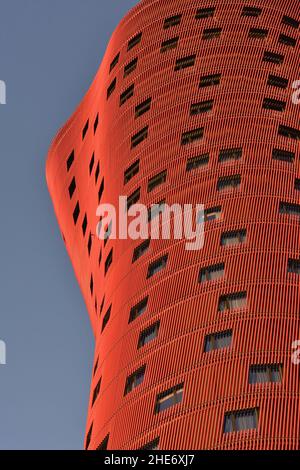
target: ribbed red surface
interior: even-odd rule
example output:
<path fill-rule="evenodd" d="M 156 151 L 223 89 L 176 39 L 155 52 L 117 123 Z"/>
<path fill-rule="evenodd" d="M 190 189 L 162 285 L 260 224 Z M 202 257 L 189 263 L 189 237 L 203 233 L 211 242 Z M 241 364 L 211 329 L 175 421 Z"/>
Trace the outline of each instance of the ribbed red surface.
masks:
<path fill-rule="evenodd" d="M 159 437 L 159 449 L 298 449 L 300 433 L 299 416 L 299 367 L 291 364 L 292 342 L 300 338 L 299 323 L 299 275 L 287 272 L 288 258 L 300 259 L 299 218 L 279 213 L 279 201 L 299 203 L 299 191 L 294 188 L 295 178 L 300 177 L 298 140 L 277 135 L 280 124 L 299 130 L 299 108 L 291 103 L 292 82 L 299 78 L 299 30 L 282 23 L 283 14 L 300 21 L 298 0 L 143 0 L 128 15 L 114 33 L 95 81 L 78 109 L 57 136 L 50 150 L 47 163 L 47 181 L 61 230 L 88 309 L 96 339 L 95 356 L 98 366 L 92 380 L 86 432 L 92 427 L 89 449 L 97 448 L 109 433 L 108 449 L 136 449 Z M 117 205 L 119 195 L 131 195 L 137 188 L 141 188 L 140 202 L 149 205 L 165 199 L 167 203 L 203 203 L 206 208 L 221 206 L 222 214 L 219 220 L 206 223 L 204 249 L 188 253 L 185 249 L 185 241 L 151 241 L 150 249 L 132 265 L 133 250 L 142 242 L 127 240 L 109 240 L 106 245 L 95 237 L 98 192 L 104 178 L 104 190 L 101 201 Z M 224 416 L 227 412 L 258 407 L 258 429 L 224 433 Z M 248 379 L 250 364 L 283 364 L 282 382 L 250 385 Z M 159 414 L 154 413 L 156 395 L 182 382 L 184 386 L 182 402 Z M 204 336 L 229 329 L 233 331 L 231 348 L 204 353 Z M 219 312 L 218 305 L 220 295 L 247 291 L 247 308 Z M 199 269 L 220 263 L 225 263 L 225 274 L 221 280 L 198 283 Z M 245 244 L 228 247 L 220 246 L 221 233 L 246 228 L 247 236 Z M 125 379 L 143 365 L 147 367 L 143 383 L 124 397 Z M 137 348 L 140 332 L 158 320 L 160 324 L 158 337 L 143 348 Z M 224 192 L 216 191 L 219 177 L 241 174 L 241 187 Z M 167 269 L 147 280 L 148 264 L 168 253 Z M 204 127 L 204 138 L 191 145 L 181 146 L 181 137 L 184 132 Z M 218 159 L 220 149 L 243 148 L 242 159 L 220 163 Z M 213 109 L 209 114 L 190 115 L 190 104 L 214 99 Z M 186 172 L 187 159 L 209 152 L 209 165 Z M 130 309 L 147 295 L 149 299 L 147 309 L 139 318 L 128 324 Z M 152 192 L 147 192 L 148 179 L 167 169 L 167 181 Z M 272 98 L 286 102 L 285 112 L 262 109 L 263 98 Z M 271 159 L 274 147 L 296 153 L 293 163 Z M 221 73 L 221 84 L 199 89 L 200 76 Z M 196 58 L 195 66 L 174 72 L 175 60 L 194 54 Z M 290 83 L 286 89 L 267 86 L 269 74 L 286 78 Z M 265 50 L 283 55 L 285 61 L 280 65 L 262 61 Z M 131 137 L 148 125 L 148 138 L 131 150 Z M 139 158 L 140 171 L 124 187 L 124 173 Z M 151 110 L 135 119 L 135 106 L 152 97 Z M 240 16 L 244 5 L 263 9 L 259 18 Z M 161 42 L 179 36 L 178 47 L 161 54 Z M 208 28 L 222 28 L 221 36 L 211 40 L 202 40 L 203 31 Z M 195 19 L 197 9 L 215 6 L 213 18 Z M 248 38 L 250 28 L 268 29 L 267 39 Z M 164 30 L 164 19 L 182 13 L 180 24 Z M 297 39 L 296 47 L 291 47 L 277 42 L 281 33 Z M 135 94 L 120 107 L 120 95 L 133 83 Z M 128 41 L 142 31 L 141 41 L 127 52 Z M 104 262 L 113 247 L 113 262 L 105 277 Z M 124 67 L 136 58 L 136 68 L 124 79 Z M 92 394 L 101 377 L 100 395 L 92 406 Z M 111 314 L 105 330 L 101 332 L 103 319 L 111 304 Z M 78 200 L 80 205 L 80 213 L 76 226 L 72 215 Z M 74 176 L 77 188 L 71 198 L 68 189 Z M 66 162 L 74 149 L 74 161 L 68 172 Z M 116 77 L 116 86 L 107 100 L 107 90 Z M 110 73 L 110 65 L 119 52 L 119 61 Z M 84 237 L 81 227 L 87 213 L 87 229 Z M 89 167 L 93 152 L 96 160 L 90 176 Z M 93 242 L 90 257 L 88 253 L 89 233 Z M 83 140 L 82 131 L 88 119 L 89 127 Z M 100 122 L 95 133 L 93 127 L 98 113 Z M 99 161 L 100 173 L 96 183 L 95 171 Z M 93 295 L 90 290 L 91 274 L 93 278 Z"/>

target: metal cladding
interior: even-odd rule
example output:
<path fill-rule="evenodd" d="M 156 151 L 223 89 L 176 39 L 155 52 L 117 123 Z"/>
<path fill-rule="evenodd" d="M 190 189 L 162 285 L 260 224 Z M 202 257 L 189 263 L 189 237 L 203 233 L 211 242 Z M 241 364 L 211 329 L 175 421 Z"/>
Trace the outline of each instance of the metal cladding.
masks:
<path fill-rule="evenodd" d="M 85 445 L 87 449 L 298 449 L 300 436 L 299 413 L 299 366 L 293 360 L 293 343 L 300 339 L 299 322 L 300 236 L 299 107 L 292 100 L 293 82 L 299 78 L 299 0 L 143 0 L 124 18 L 113 35 L 95 80 L 79 107 L 54 140 L 47 161 L 47 181 L 62 234 L 87 306 L 96 341 Z M 105 242 L 96 237 L 98 203 L 118 204 L 121 194 L 148 206 L 163 201 L 168 204 L 203 203 L 205 207 L 205 238 L 203 250 L 186 251 L 185 240 L 151 240 L 140 247 L 142 240 L 108 238 Z"/>

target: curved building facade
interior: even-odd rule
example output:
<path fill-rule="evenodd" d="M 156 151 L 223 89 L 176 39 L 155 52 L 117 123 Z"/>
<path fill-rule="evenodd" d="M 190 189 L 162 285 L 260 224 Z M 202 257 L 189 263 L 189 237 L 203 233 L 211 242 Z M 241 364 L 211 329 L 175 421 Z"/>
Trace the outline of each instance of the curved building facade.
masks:
<path fill-rule="evenodd" d="M 293 359 L 293 344 L 299 338 L 300 202 L 299 141 L 300 137 L 299 108 L 292 100 L 293 85 L 299 71 L 299 0 L 142 0 L 125 18 L 114 32 L 95 80 L 79 107 L 54 140 L 47 159 L 47 181 L 62 234 L 86 303 L 95 337 L 95 352 L 85 442 L 86 449 L 298 449 L 300 436 L 299 413 L 299 367 Z M 110 237 L 111 227 L 107 229 L 107 239 L 103 241 L 96 236 L 97 206 L 101 203 L 118 205 L 121 194 L 131 203 L 155 204 L 204 204 L 205 239 L 202 250 L 187 251 L 185 240 L 135 240 Z"/>

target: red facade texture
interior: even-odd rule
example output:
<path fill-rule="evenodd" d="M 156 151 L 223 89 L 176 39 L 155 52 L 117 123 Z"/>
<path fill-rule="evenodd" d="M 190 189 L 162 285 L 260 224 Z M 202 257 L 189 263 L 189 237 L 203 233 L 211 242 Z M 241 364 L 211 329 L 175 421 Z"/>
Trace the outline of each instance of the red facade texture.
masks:
<path fill-rule="evenodd" d="M 292 82 L 299 78 L 299 0 L 143 0 L 129 13 L 114 33 L 96 78 L 80 106 L 55 139 L 47 159 L 47 181 L 62 234 L 86 303 L 95 337 L 95 354 L 85 447 L 91 449 L 137 449 L 141 448 L 178 449 L 298 449 L 300 433 L 299 418 L 299 367 L 292 362 L 292 343 L 299 338 L 300 204 L 299 197 L 299 107 L 292 103 Z M 165 200 L 167 204 L 203 203 L 207 212 L 204 249 L 197 251 L 186 251 L 185 240 L 153 240 L 138 259 L 133 263 L 133 252 L 142 241 L 108 239 L 106 244 L 95 236 L 97 222 L 96 211 L 99 202 L 118 205 L 119 195 L 129 196 L 139 189 L 139 202 L 148 205 Z M 147 277 L 148 266 L 168 254 L 165 268 L 151 278 Z M 149 180 L 163 171 L 165 176 L 151 192 L 148 187 Z M 146 345 L 139 344 L 141 332 L 151 335 Z M 131 139 L 143 130 L 141 141 L 135 147 Z M 140 305 L 139 316 L 129 318 L 135 305 Z M 183 135 L 199 129 L 196 140 Z"/>

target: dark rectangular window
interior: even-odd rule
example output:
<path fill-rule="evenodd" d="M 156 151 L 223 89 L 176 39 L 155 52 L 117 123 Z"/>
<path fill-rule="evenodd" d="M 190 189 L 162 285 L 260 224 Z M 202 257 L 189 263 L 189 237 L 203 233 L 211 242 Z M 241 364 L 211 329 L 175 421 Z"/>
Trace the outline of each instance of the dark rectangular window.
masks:
<path fill-rule="evenodd" d="M 120 55 L 120 53 L 118 53 L 113 60 L 110 65 L 110 72 L 115 68 L 119 61 Z"/>
<path fill-rule="evenodd" d="M 300 190 L 300 178 L 296 178 L 294 184 L 294 189 L 298 191 Z"/>
<path fill-rule="evenodd" d="M 208 154 L 204 154 L 194 157 L 188 159 L 187 162 L 186 170 L 187 172 L 198 169 L 199 168 L 208 165 L 209 161 L 209 154 L 207 153 Z"/>
<path fill-rule="evenodd" d="M 85 448 L 87 450 L 90 444 L 92 433 L 93 427 L 93 423 L 92 423 L 88 432 L 87 435 L 86 439 Z"/>
<path fill-rule="evenodd" d="M 270 74 L 268 78 L 268 80 L 267 84 L 270 86 L 276 87 L 282 89 L 286 89 L 288 86 L 289 80 L 275 75 Z"/>
<path fill-rule="evenodd" d="M 101 332 L 103 332 L 109 321 L 111 314 L 111 309 L 112 307 L 111 304 L 107 311 L 103 319 Z"/>
<path fill-rule="evenodd" d="M 164 29 L 168 29 L 172 27 L 174 27 L 180 24 L 182 16 L 183 15 L 179 14 L 165 19 L 164 24 Z"/>
<path fill-rule="evenodd" d="M 98 193 L 98 202 L 100 203 L 104 190 L 104 179 L 103 177 Z"/>
<path fill-rule="evenodd" d="M 215 7 L 209 7 L 207 8 L 201 8 L 197 10 L 195 18 L 198 20 L 198 19 L 202 19 L 209 18 L 213 17 L 215 12 Z"/>
<path fill-rule="evenodd" d="M 147 99 L 140 104 L 136 106 L 135 111 L 135 118 L 137 118 L 141 116 L 150 110 L 152 98 L 151 97 Z"/>
<path fill-rule="evenodd" d="M 198 223 L 208 222 L 213 221 L 220 219 L 222 214 L 221 210 L 221 206 L 217 206 L 215 207 L 209 208 L 204 210 L 204 212 L 199 212 L 198 217 Z"/>
<path fill-rule="evenodd" d="M 104 294 L 100 307 L 100 315 L 102 312 L 104 307 L 105 301 L 105 296 Z"/>
<path fill-rule="evenodd" d="M 152 450 L 158 450 L 159 448 L 159 438 L 157 438 L 150 442 L 149 442 L 137 450 L 149 451 Z"/>
<path fill-rule="evenodd" d="M 187 145 L 192 143 L 203 138 L 204 132 L 204 128 L 199 128 L 191 131 L 186 132 L 182 134 L 181 145 Z"/>
<path fill-rule="evenodd" d="M 100 392 L 101 383 L 101 379 L 100 379 L 97 384 L 95 388 L 94 387 L 92 402 L 92 406 L 93 406 Z"/>
<path fill-rule="evenodd" d="M 214 350 L 225 349 L 230 347 L 231 346 L 232 338 L 232 330 L 227 330 L 225 331 L 224 331 L 208 335 L 205 337 L 204 348 L 204 352 L 209 352 Z"/>
<path fill-rule="evenodd" d="M 76 188 L 76 183 L 75 178 L 74 176 L 70 184 L 68 189 L 69 193 L 69 196 L 71 200 L 74 193 Z"/>
<path fill-rule="evenodd" d="M 293 152 L 288 151 L 280 149 L 273 149 L 272 156 L 273 159 L 276 160 L 282 161 L 284 162 L 293 163 L 295 158 L 295 153 Z"/>
<path fill-rule="evenodd" d="M 261 364 L 257 365 L 251 365 L 249 371 L 249 384 L 254 385 L 252 384 L 265 383 L 277 383 L 282 381 L 282 364 Z"/>
<path fill-rule="evenodd" d="M 91 274 L 90 283 L 90 291 L 91 295 L 93 295 L 94 285 L 93 277 Z"/>
<path fill-rule="evenodd" d="M 182 383 L 173 387 L 166 391 L 159 394 L 156 399 L 155 409 L 155 413 L 159 413 L 182 402 L 183 396 L 183 392 L 184 384 Z"/>
<path fill-rule="evenodd" d="M 104 451 L 108 449 L 109 435 L 108 433 L 107 435 L 99 445 L 96 449 L 98 451 Z"/>
<path fill-rule="evenodd" d="M 99 362 L 99 357 L 98 357 L 95 363 L 93 371 L 93 375 L 94 377 L 98 368 Z"/>
<path fill-rule="evenodd" d="M 296 45 L 296 39 L 291 37 L 284 34 L 280 34 L 278 43 L 283 44 L 290 47 L 295 47 Z"/>
<path fill-rule="evenodd" d="M 141 161 L 137 160 L 125 171 L 124 176 L 124 184 L 128 183 L 139 171 L 139 166 L 140 162 Z"/>
<path fill-rule="evenodd" d="M 67 171 L 69 171 L 74 161 L 74 150 L 73 150 L 67 160 Z"/>
<path fill-rule="evenodd" d="M 241 175 L 232 175 L 228 176 L 218 178 L 217 187 L 217 191 L 223 191 L 230 190 L 238 188 L 241 184 Z"/>
<path fill-rule="evenodd" d="M 94 152 L 93 154 L 90 161 L 89 168 L 89 174 L 91 175 L 94 165 L 95 159 Z"/>
<path fill-rule="evenodd" d="M 164 170 L 150 179 L 148 182 L 148 192 L 150 192 L 154 190 L 157 187 L 166 182 L 167 175 L 167 171 L 165 170 Z"/>
<path fill-rule="evenodd" d="M 250 28 L 249 33 L 249 38 L 263 39 L 267 38 L 268 34 L 268 30 L 259 28 Z"/>
<path fill-rule="evenodd" d="M 164 53 L 170 50 L 175 49 L 176 49 L 178 45 L 179 37 L 176 37 L 172 38 L 163 42 L 162 41 L 160 53 Z"/>
<path fill-rule="evenodd" d="M 225 414 L 224 423 L 224 433 L 238 432 L 240 431 L 252 429 L 257 429 L 258 423 L 258 409 L 254 408 L 255 409 L 237 410 L 239 411 L 230 412 Z"/>
<path fill-rule="evenodd" d="M 279 209 L 279 213 L 288 215 L 293 216 L 300 216 L 300 205 L 298 204 L 291 203 L 285 202 L 280 202 Z"/>
<path fill-rule="evenodd" d="M 221 311 L 246 308 L 247 304 L 247 296 L 246 292 L 236 292 L 238 293 L 233 293 L 225 295 L 222 295 L 219 300 L 218 310 Z"/>
<path fill-rule="evenodd" d="M 92 247 L 92 235 L 90 232 L 88 242 L 88 254 L 90 255 Z"/>
<path fill-rule="evenodd" d="M 132 193 L 128 198 L 127 196 L 127 210 L 129 210 L 131 206 L 132 206 L 138 202 L 140 198 L 140 188 L 137 189 L 137 190 Z"/>
<path fill-rule="evenodd" d="M 211 28 L 203 30 L 203 34 L 202 39 L 205 40 L 209 40 L 213 39 L 218 38 L 221 36 L 222 30 L 221 28 Z"/>
<path fill-rule="evenodd" d="M 274 53 L 269 51 L 265 51 L 264 53 L 263 60 L 265 62 L 271 63 L 279 65 L 283 63 L 284 61 L 284 56 L 280 54 Z"/>
<path fill-rule="evenodd" d="M 136 261 L 148 251 L 150 244 L 150 239 L 148 239 L 144 241 L 137 247 L 136 247 L 133 253 L 132 263 L 134 263 Z"/>
<path fill-rule="evenodd" d="M 128 377 L 126 381 L 124 393 L 124 396 L 131 392 L 140 385 L 141 385 L 144 379 L 145 374 L 146 366 L 144 365 Z"/>
<path fill-rule="evenodd" d="M 114 79 L 109 86 L 107 90 L 107 99 L 111 96 L 114 91 L 115 90 L 117 81 L 115 77 Z"/>
<path fill-rule="evenodd" d="M 157 338 L 159 330 L 160 323 L 159 321 L 142 331 L 139 337 L 138 345 L 138 349 L 144 346 L 152 341 Z"/>
<path fill-rule="evenodd" d="M 300 260 L 298 259 L 289 259 L 288 262 L 288 267 L 287 272 L 299 275 L 300 273 Z"/>
<path fill-rule="evenodd" d="M 136 35 L 130 40 L 129 40 L 127 49 L 128 51 L 132 49 L 141 42 L 142 36 L 142 32 L 141 32 Z"/>
<path fill-rule="evenodd" d="M 212 86 L 216 86 L 220 84 L 221 79 L 221 75 L 219 72 L 218 74 L 214 74 L 202 76 L 200 80 L 199 88 L 203 88 Z"/>
<path fill-rule="evenodd" d="M 283 125 L 279 125 L 278 133 L 281 137 L 282 136 L 295 140 L 300 140 L 300 130 Z"/>
<path fill-rule="evenodd" d="M 212 111 L 214 102 L 213 100 L 207 100 L 197 103 L 195 103 L 191 105 L 190 112 L 191 116 L 209 112 Z"/>
<path fill-rule="evenodd" d="M 136 58 L 134 59 L 124 67 L 124 78 L 131 74 L 136 68 L 137 67 L 138 59 L 139 58 Z"/>
<path fill-rule="evenodd" d="M 98 161 L 95 173 L 95 183 L 99 182 L 98 181 L 99 176 L 100 172 L 100 164 Z"/>
<path fill-rule="evenodd" d="M 146 139 L 147 139 L 148 135 L 148 126 L 147 126 L 144 128 L 136 134 L 131 138 L 131 148 L 135 148 L 137 146 Z"/>
<path fill-rule="evenodd" d="M 85 214 L 82 224 L 82 228 L 83 236 L 85 236 L 87 228 L 87 214 Z"/>
<path fill-rule="evenodd" d="M 112 219 L 106 229 L 105 233 L 104 234 L 104 245 L 105 247 L 109 239 L 112 232 L 113 223 Z"/>
<path fill-rule="evenodd" d="M 165 255 L 163 256 L 157 260 L 156 260 L 149 265 L 147 275 L 147 279 L 148 279 L 159 273 L 161 271 L 165 269 L 167 264 L 168 256 L 169 255 Z"/>
<path fill-rule="evenodd" d="M 242 158 L 242 148 L 233 148 L 229 149 L 224 149 L 220 150 L 219 156 L 218 160 L 220 161 L 218 162 L 224 162 L 232 160 L 238 160 Z"/>
<path fill-rule="evenodd" d="M 196 58 L 196 55 L 191 55 L 181 58 L 177 59 L 176 62 L 174 70 L 177 71 L 185 69 L 194 66 Z"/>
<path fill-rule="evenodd" d="M 282 112 L 284 111 L 286 107 L 286 103 L 283 101 L 278 100 L 269 98 L 264 98 L 262 107 L 264 108 L 262 109 L 272 110 Z"/>
<path fill-rule="evenodd" d="M 97 115 L 94 122 L 94 134 L 95 134 L 98 127 L 99 121 L 99 114 L 97 114 Z"/>
<path fill-rule="evenodd" d="M 78 201 L 73 212 L 73 220 L 75 225 L 76 225 L 80 212 L 80 206 Z"/>
<path fill-rule="evenodd" d="M 258 17 L 261 15 L 262 11 L 262 9 L 260 8 L 245 6 L 244 5 L 242 12 L 242 16 L 245 17 Z"/>
<path fill-rule="evenodd" d="M 157 204 L 153 204 L 148 210 L 148 222 L 149 222 L 161 214 L 162 214 L 165 209 L 165 198 L 158 203 Z"/>
<path fill-rule="evenodd" d="M 105 275 L 106 275 L 112 263 L 113 259 L 113 250 L 112 248 L 109 254 L 106 259 L 105 264 Z"/>
<path fill-rule="evenodd" d="M 134 84 L 133 84 L 127 88 L 120 96 L 120 106 L 121 106 L 134 95 Z"/>
<path fill-rule="evenodd" d="M 88 119 L 83 129 L 82 134 L 82 139 L 83 141 L 85 137 L 89 127 L 89 121 Z"/>
<path fill-rule="evenodd" d="M 225 264 L 223 263 L 222 263 L 214 265 L 203 268 L 200 269 L 199 278 L 199 282 L 203 283 L 204 282 L 218 280 L 224 277 L 225 268 Z"/>
<path fill-rule="evenodd" d="M 148 297 L 145 297 L 145 298 L 133 307 L 132 307 L 130 311 L 129 322 L 130 323 L 140 316 L 146 311 L 148 302 Z"/>
<path fill-rule="evenodd" d="M 244 243 L 246 242 L 246 229 L 242 229 L 240 230 L 225 232 L 221 235 L 221 245 L 224 246 L 232 246 Z"/>
<path fill-rule="evenodd" d="M 300 22 L 292 18 L 285 15 L 284 15 L 282 19 L 282 24 L 289 26 L 295 29 L 298 29 L 300 24 Z"/>

